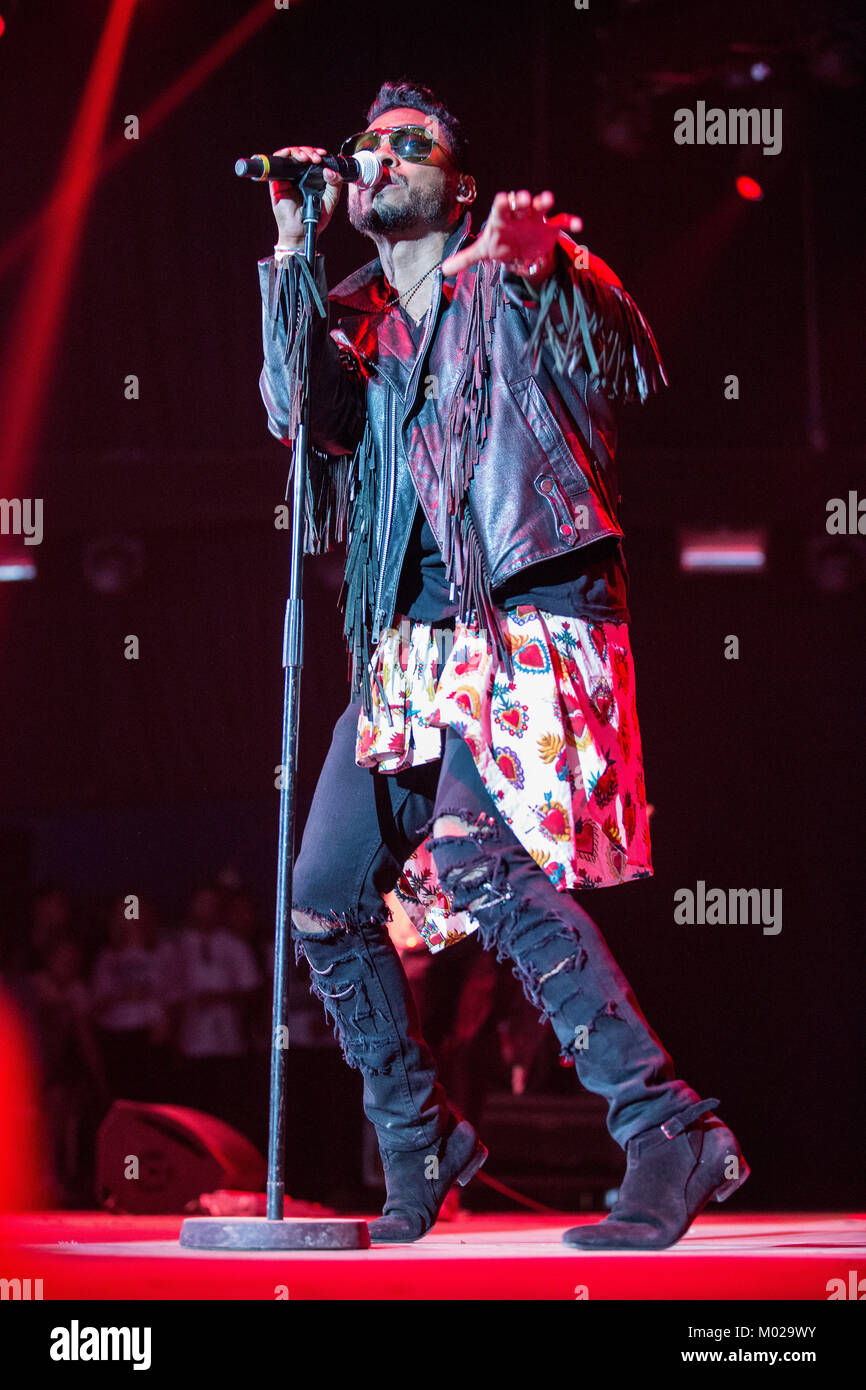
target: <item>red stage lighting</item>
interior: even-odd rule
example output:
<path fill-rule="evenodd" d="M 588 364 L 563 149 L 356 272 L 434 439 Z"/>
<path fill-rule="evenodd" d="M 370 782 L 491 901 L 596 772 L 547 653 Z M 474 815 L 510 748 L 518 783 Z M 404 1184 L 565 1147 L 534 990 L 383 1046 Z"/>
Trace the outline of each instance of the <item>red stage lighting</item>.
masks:
<path fill-rule="evenodd" d="M 240 49 L 276 12 L 272 0 L 260 0 L 251 10 L 177 78 L 141 114 L 142 140 L 153 133 L 189 96 Z M 0 246 L 0 276 L 4 275 L 25 257 L 35 238 L 43 232 L 50 237 L 63 210 L 61 189 L 52 192 L 43 207 Z M 119 133 L 112 143 L 102 151 L 99 174 L 101 178 L 132 153 L 140 141 L 131 142 Z"/>
<path fill-rule="evenodd" d="M 4 489 L 10 497 L 18 491 L 17 480 L 27 472 L 40 422 L 40 401 L 50 377 L 87 213 L 99 174 L 101 150 L 136 5 L 139 0 L 112 0 L 66 145 L 53 196 L 62 215 L 63 236 L 52 245 L 50 224 L 43 225 L 44 247 L 41 255 L 37 254 L 6 341 L 0 368 L 0 380 L 13 404 L 0 423 L 0 463 Z"/>
<path fill-rule="evenodd" d="M 759 201 L 763 199 L 763 188 L 756 180 L 751 177 L 742 175 L 736 179 L 736 188 L 740 197 L 748 201 Z"/>

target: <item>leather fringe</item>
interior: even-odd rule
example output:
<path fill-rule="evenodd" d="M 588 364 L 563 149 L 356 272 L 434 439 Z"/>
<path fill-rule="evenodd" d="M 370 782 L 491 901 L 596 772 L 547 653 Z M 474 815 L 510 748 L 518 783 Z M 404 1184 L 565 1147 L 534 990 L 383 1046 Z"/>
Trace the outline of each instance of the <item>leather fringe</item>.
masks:
<path fill-rule="evenodd" d="M 465 560 L 462 550 L 462 514 L 472 477 L 487 436 L 490 408 L 490 356 L 492 348 L 493 326 L 500 295 L 498 286 L 499 268 L 496 263 L 482 262 L 475 276 L 467 326 L 462 345 L 462 366 L 445 425 L 439 501 L 441 514 L 446 518 L 443 555 L 448 579 L 462 589 Z"/>
<path fill-rule="evenodd" d="M 309 390 L 308 375 L 299 371 L 299 363 L 307 361 L 306 347 L 311 331 L 314 312 L 325 318 L 327 310 L 309 267 L 302 256 L 285 257 L 278 268 L 274 259 L 269 265 L 268 302 L 272 340 L 282 328 L 285 338 L 286 387 L 289 400 L 288 438 L 295 440 Z M 344 539 L 347 527 L 354 461 L 350 455 L 330 455 L 309 442 L 305 506 L 304 549 L 306 554 L 322 555 Z"/>
<path fill-rule="evenodd" d="M 464 565 L 464 581 L 461 587 L 459 617 L 461 621 L 470 622 L 474 618 L 480 632 L 493 647 L 504 668 L 509 680 L 513 679 L 512 650 L 508 641 L 504 615 L 498 611 L 493 601 L 489 575 L 479 536 L 467 504 L 461 523 L 461 548 Z"/>
<path fill-rule="evenodd" d="M 332 456 L 310 444 L 305 503 L 304 551 L 312 555 L 326 552 L 335 544 L 347 539 L 347 558 L 339 604 L 344 613 L 344 631 L 349 651 L 352 695 L 362 692 L 368 717 L 372 713 L 369 670 L 372 653 L 372 611 L 378 574 L 378 557 L 376 549 L 376 523 L 378 499 L 378 479 L 372 429 L 368 418 L 363 435 L 353 455 Z M 302 256 L 285 257 L 277 270 L 272 260 L 269 273 L 268 301 L 274 339 L 282 326 L 285 336 L 286 385 L 289 398 L 289 438 L 295 439 L 310 388 L 307 374 L 299 370 L 299 363 L 307 360 L 306 343 L 310 335 L 314 311 L 324 318 L 327 312 L 307 263 Z M 354 361 L 349 357 L 344 364 L 351 370 Z"/>
<path fill-rule="evenodd" d="M 352 695 L 362 692 L 366 714 L 370 717 L 372 712 L 369 670 L 372 653 L 371 629 L 379 563 L 376 541 L 378 486 L 377 466 L 372 429 L 368 417 L 362 438 L 347 469 L 349 481 L 345 502 L 345 516 L 351 508 L 344 579 L 339 602 L 344 614 L 344 632 L 349 652 L 349 669 Z"/>
<path fill-rule="evenodd" d="M 304 554 L 318 555 L 326 553 L 345 538 L 352 483 L 354 458 L 350 455 L 332 456 L 310 444 L 308 461 L 304 531 Z"/>
<path fill-rule="evenodd" d="M 482 261 L 475 276 L 466 330 L 461 348 L 461 370 L 445 425 L 439 503 L 445 522 L 442 554 L 447 578 L 459 594 L 460 620 L 469 622 L 474 617 L 481 631 L 488 634 L 511 677 L 511 655 L 501 617 L 494 606 L 487 563 L 468 503 L 469 487 L 487 437 L 491 405 L 490 366 L 495 318 L 500 297 L 499 265 Z"/>
<path fill-rule="evenodd" d="M 308 395 L 309 381 L 307 373 L 299 370 L 299 363 L 307 361 L 306 347 L 310 334 L 314 309 L 323 319 L 328 313 L 321 298 L 312 273 L 303 256 L 292 255 L 283 258 L 278 268 L 273 260 L 269 269 L 269 312 L 272 323 L 272 339 L 276 337 L 280 327 L 284 329 L 286 346 L 284 356 L 289 407 L 288 438 L 294 439 Z"/>
<path fill-rule="evenodd" d="M 642 402 L 668 380 L 651 327 L 630 295 L 623 289 L 610 284 L 574 264 L 568 253 L 563 252 L 569 268 L 560 265 L 542 286 L 536 319 L 526 350 L 531 356 L 531 371 L 536 371 L 543 347 L 549 348 L 557 371 L 566 376 L 583 367 L 609 398 L 626 402 L 638 399 Z"/>

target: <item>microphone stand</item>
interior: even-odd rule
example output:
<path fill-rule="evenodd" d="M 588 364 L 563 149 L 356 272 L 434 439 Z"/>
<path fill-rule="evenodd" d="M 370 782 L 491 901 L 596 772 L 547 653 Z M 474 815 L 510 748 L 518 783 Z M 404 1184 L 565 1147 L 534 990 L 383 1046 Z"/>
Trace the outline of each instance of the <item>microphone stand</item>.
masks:
<path fill-rule="evenodd" d="M 308 437 L 310 393 L 307 389 L 293 449 L 293 499 L 289 590 L 283 636 L 284 689 L 277 870 L 273 1007 L 270 1066 L 269 1127 L 266 1217 L 192 1217 L 183 1222 L 179 1243 L 188 1248 L 246 1250 L 356 1249 L 370 1247 L 367 1222 L 350 1219 L 284 1219 L 286 1050 L 288 1046 L 288 994 L 287 953 L 289 948 L 294 856 L 297 754 L 301 669 L 303 662 L 303 611 L 302 594 L 304 522 L 308 464 Z M 304 256 L 312 276 L 315 270 L 316 241 L 325 188 L 323 169 L 312 162 L 297 184 L 303 194 Z M 298 365 L 302 380 L 309 382 L 311 335 L 306 335 L 306 359 Z"/>

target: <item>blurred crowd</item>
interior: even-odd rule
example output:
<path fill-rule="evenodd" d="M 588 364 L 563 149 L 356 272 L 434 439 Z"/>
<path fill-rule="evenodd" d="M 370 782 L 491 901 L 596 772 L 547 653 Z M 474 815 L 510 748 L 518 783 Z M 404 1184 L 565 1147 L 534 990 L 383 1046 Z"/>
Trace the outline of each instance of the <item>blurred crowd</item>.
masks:
<path fill-rule="evenodd" d="M 6 945 L 0 961 L 0 985 L 24 1022 L 37 1068 L 45 1154 L 42 1187 L 51 1205 L 87 1208 L 98 1202 L 95 1150 L 97 1129 L 115 1099 L 181 1105 L 218 1116 L 266 1151 L 273 969 L 273 923 L 263 920 L 254 896 L 229 872 L 195 888 L 178 919 L 162 920 L 152 902 L 138 896 L 118 897 L 96 918 L 78 911 L 62 885 L 44 885 L 34 897 L 26 938 Z M 436 1054 L 453 1107 L 477 1125 L 491 1084 L 519 1092 L 557 1062 L 551 1030 L 543 1030 L 510 972 L 471 940 L 431 957 L 395 904 L 393 934 L 418 1001 L 425 1035 Z M 289 950 L 290 1027 L 287 1060 L 287 1191 L 297 1197 L 351 1208 L 362 1199 L 364 1152 L 360 1075 L 345 1066 L 319 1001 L 309 993 L 309 979 Z"/>

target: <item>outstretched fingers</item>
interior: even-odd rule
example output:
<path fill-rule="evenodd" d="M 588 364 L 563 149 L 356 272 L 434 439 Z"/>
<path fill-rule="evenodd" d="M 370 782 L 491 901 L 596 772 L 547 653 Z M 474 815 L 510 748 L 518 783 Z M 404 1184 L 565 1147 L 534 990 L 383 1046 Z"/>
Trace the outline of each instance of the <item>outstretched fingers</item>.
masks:
<path fill-rule="evenodd" d="M 442 264 L 443 277 L 451 276 L 484 259 L 507 260 L 513 256 L 503 253 L 516 234 L 520 245 L 519 224 L 540 229 L 540 225 L 574 234 L 583 229 L 582 218 L 569 214 L 558 214 L 552 218 L 548 216 L 555 202 L 553 191 L 545 190 L 534 196 L 526 189 L 497 193 L 493 200 L 489 217 L 480 236 L 469 246 L 449 257 Z M 538 238 L 530 233 L 529 246 Z"/>

